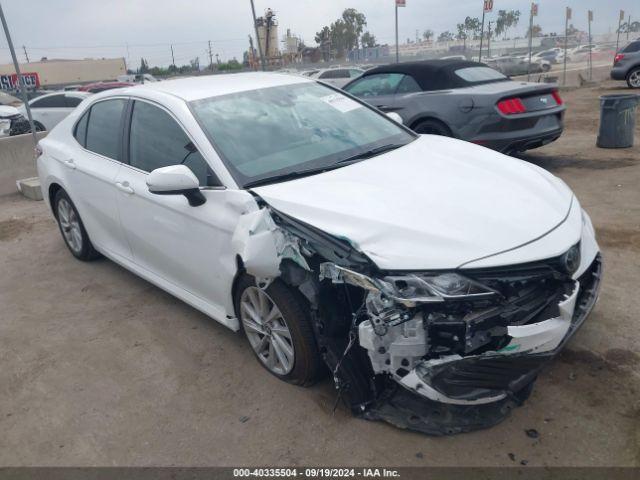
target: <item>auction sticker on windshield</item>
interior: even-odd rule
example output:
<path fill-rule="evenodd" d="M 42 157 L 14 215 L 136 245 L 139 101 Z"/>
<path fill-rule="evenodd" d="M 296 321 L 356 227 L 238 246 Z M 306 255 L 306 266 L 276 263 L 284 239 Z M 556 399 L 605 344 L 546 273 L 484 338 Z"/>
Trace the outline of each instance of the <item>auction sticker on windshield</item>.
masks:
<path fill-rule="evenodd" d="M 339 94 L 326 95 L 320 99 L 337 110 L 344 113 L 354 110 L 358 108 L 362 108 L 362 105 L 356 102 L 349 98 Z"/>

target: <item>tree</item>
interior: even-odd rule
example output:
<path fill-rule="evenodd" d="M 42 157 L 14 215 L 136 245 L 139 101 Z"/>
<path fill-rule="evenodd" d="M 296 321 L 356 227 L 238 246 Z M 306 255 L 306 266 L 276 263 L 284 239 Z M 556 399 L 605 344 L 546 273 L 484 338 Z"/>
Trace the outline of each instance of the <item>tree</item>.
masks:
<path fill-rule="evenodd" d="M 640 32 L 640 22 L 636 21 L 635 22 L 631 22 L 630 26 L 628 21 L 621 24 L 619 29 L 619 33 L 634 32 Z"/>
<path fill-rule="evenodd" d="M 472 33 L 472 37 L 475 39 L 479 38 L 479 35 L 481 27 L 481 23 L 480 19 L 476 18 L 468 17 L 468 15 L 465 19 L 464 24 L 465 28 L 465 32 L 469 33 L 470 32 Z"/>
<path fill-rule="evenodd" d="M 345 46 L 347 50 L 358 48 L 359 44 L 358 40 L 362 34 L 364 28 L 367 24 L 365 15 L 352 8 L 346 8 L 342 14 L 342 18 L 345 28 Z"/>
<path fill-rule="evenodd" d="M 429 41 L 434 37 L 434 33 L 433 30 L 429 29 L 427 29 L 423 31 L 422 36 L 425 41 Z"/>
<path fill-rule="evenodd" d="M 504 33 L 504 37 L 506 40 L 506 32 L 511 28 L 517 26 L 520 16 L 520 10 L 499 10 L 498 14 L 498 18 L 496 22 L 495 33 L 497 37 Z"/>
<path fill-rule="evenodd" d="M 362 34 L 361 39 L 361 45 L 364 47 L 373 47 L 377 46 L 376 37 L 369 32 L 367 31 Z"/>
<path fill-rule="evenodd" d="M 449 31 L 446 31 L 441 33 L 438 37 L 438 42 L 446 42 L 453 41 L 455 37 L 454 38 L 454 34 Z"/>
<path fill-rule="evenodd" d="M 323 53 L 324 60 L 329 60 L 330 50 L 335 53 L 338 58 L 345 57 L 345 52 L 359 47 L 359 41 L 365 25 L 367 24 L 365 15 L 352 8 L 344 9 L 341 17 L 328 26 L 323 27 L 315 36 L 315 40 L 320 46 Z"/>
<path fill-rule="evenodd" d="M 531 36 L 533 37 L 537 37 L 542 36 L 542 28 L 540 25 L 536 24 L 532 26 L 531 30 L 532 34 Z M 528 28 L 526 33 L 526 37 L 528 38 L 530 34 L 529 28 Z"/>

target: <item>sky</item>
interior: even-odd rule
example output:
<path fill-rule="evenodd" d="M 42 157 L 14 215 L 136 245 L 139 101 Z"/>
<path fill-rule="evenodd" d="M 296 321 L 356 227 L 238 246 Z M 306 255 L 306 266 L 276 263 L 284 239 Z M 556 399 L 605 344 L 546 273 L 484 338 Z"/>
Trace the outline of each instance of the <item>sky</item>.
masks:
<path fill-rule="evenodd" d="M 198 56 L 201 64 L 208 63 L 208 41 L 212 41 L 212 53 L 224 61 L 234 57 L 241 59 L 243 51 L 248 50 L 248 35 L 253 34 L 250 0 L 31 0 L 0 0 L 21 62 L 25 62 L 24 45 L 31 62 L 45 56 L 50 58 L 124 57 L 133 69 L 140 65 L 140 57 L 145 57 L 150 65 L 169 66 L 171 62 L 170 43 L 174 46 L 175 64 L 181 65 Z M 367 16 L 368 28 L 381 43 L 394 43 L 394 0 L 255 0 L 256 14 L 261 15 L 268 6 L 276 12 L 281 37 L 289 27 L 293 33 L 302 37 L 308 46 L 313 46 L 315 33 L 339 17 L 345 8 L 353 7 Z M 633 18 L 640 21 L 640 0 L 539 0 L 539 16 L 537 20 L 545 32 L 561 32 L 564 28 L 564 7 L 573 7 L 573 25 L 586 31 L 588 8 L 594 11 L 593 34 L 616 30 L 620 8 Z M 406 0 L 407 6 L 399 9 L 399 35 L 401 42 L 426 29 L 434 30 L 436 35 L 445 30 L 455 32 L 457 24 L 467 16 L 481 17 L 483 0 Z M 519 9 L 524 17 L 510 36 L 525 34 L 530 0 L 494 0 L 494 13 L 488 15 L 487 20 L 495 19 L 498 9 Z M 0 63 L 11 61 L 6 40 L 3 35 L 0 39 Z"/>

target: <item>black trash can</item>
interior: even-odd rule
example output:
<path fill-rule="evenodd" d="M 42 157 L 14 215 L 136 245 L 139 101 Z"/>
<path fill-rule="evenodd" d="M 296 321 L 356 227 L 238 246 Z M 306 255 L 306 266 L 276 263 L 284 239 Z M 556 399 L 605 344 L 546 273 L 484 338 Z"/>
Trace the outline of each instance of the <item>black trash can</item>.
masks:
<path fill-rule="evenodd" d="M 636 110 L 637 106 L 640 101 L 640 96 L 635 94 L 617 94 L 615 95 L 605 95 L 600 97 L 601 107 L 601 113 L 599 133 L 597 140 L 597 146 L 601 148 L 625 148 L 632 147 L 634 142 L 634 133 L 636 122 Z"/>

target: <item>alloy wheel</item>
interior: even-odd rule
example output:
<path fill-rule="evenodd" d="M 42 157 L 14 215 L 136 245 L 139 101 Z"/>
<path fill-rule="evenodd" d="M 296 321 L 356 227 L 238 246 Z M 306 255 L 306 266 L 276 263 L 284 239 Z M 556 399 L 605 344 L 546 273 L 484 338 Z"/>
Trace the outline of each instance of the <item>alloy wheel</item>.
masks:
<path fill-rule="evenodd" d="M 632 72 L 629 77 L 629 82 L 633 88 L 640 88 L 640 70 L 635 70 L 637 71 Z"/>
<path fill-rule="evenodd" d="M 240 299 L 240 315 L 246 335 L 254 351 L 262 363 L 273 373 L 280 375 L 285 375 L 291 372 L 294 366 L 295 355 L 291 333 L 282 314 L 277 306 L 265 291 L 256 287 L 248 287 L 243 292 Z"/>
<path fill-rule="evenodd" d="M 58 218 L 63 235 L 67 244 L 72 251 L 78 254 L 82 251 L 83 244 L 82 235 L 79 219 L 74 209 L 66 198 L 61 198 L 58 202 L 57 206 Z"/>

